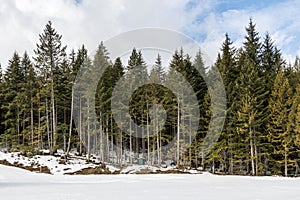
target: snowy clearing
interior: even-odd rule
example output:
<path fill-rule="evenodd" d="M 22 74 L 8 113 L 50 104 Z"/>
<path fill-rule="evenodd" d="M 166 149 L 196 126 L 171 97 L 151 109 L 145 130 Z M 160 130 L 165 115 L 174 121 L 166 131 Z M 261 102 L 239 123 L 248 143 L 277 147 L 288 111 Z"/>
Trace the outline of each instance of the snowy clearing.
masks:
<path fill-rule="evenodd" d="M 120 199 L 124 200 L 131 199 L 155 200 L 159 199 L 188 200 L 204 199 L 207 200 L 213 199 L 244 200 L 270 200 L 293 199 L 299 199 L 300 193 L 300 179 L 296 178 L 270 177 L 252 177 L 230 176 L 217 176 L 206 173 L 199 175 L 137 175 L 79 175 L 75 176 L 65 175 L 52 175 L 36 173 L 13 167 L 0 165 L 0 195 L 2 200 L 18 200 L 22 199 L 39 200 L 79 200 Z"/>

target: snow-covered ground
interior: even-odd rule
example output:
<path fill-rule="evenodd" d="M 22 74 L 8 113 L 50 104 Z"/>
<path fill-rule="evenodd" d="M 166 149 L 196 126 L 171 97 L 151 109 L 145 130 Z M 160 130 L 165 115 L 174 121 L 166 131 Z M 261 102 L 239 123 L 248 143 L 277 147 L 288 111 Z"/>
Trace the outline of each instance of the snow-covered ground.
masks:
<path fill-rule="evenodd" d="M 77 176 L 55 174 L 57 175 L 51 175 L 31 172 L 18 168 L 0 165 L 0 196 L 1 200 L 94 200 L 156 200 L 168 199 L 179 200 L 199 200 L 197 199 L 212 200 L 218 199 L 225 200 L 274 200 L 291 199 L 296 200 L 300 199 L 300 179 L 296 178 L 268 177 L 252 177 L 230 176 L 217 176 L 206 173 L 199 175 L 192 175 L 188 174 L 182 175 L 161 175 L 130 175 L 75 175 Z"/>
<path fill-rule="evenodd" d="M 61 174 L 73 172 L 89 167 L 95 167 L 95 164 L 90 163 L 86 163 L 86 159 L 75 158 L 77 159 L 71 159 L 66 163 L 61 163 L 62 159 L 60 157 L 40 155 L 29 157 L 22 156 L 19 152 L 5 153 L 0 151 L 0 160 L 5 160 L 12 164 L 20 164 L 24 166 L 33 166 L 37 168 L 39 168 L 36 166 L 44 166 L 48 167 L 51 173 L 54 174 Z"/>
<path fill-rule="evenodd" d="M 26 167 L 30 166 L 38 171 L 40 167 L 47 167 L 51 174 L 58 175 L 68 174 L 70 173 L 77 172 L 84 169 L 89 168 L 94 168 L 99 167 L 100 162 L 94 159 L 95 163 L 87 163 L 85 158 L 73 155 L 66 161 L 59 156 L 42 155 L 38 155 L 31 157 L 27 157 L 23 156 L 20 152 L 16 152 L 6 153 L 0 151 L 0 161 L 6 161 L 11 164 L 15 165 L 20 165 Z M 122 174 L 131 174 L 152 172 L 173 170 L 175 168 L 170 166 L 166 167 L 157 167 L 145 165 L 140 165 L 124 166 L 120 168 L 107 163 L 105 163 L 105 168 L 107 168 L 108 172 L 113 173 L 117 171 Z M 184 170 L 184 171 L 193 174 L 200 172 L 196 170 Z"/>

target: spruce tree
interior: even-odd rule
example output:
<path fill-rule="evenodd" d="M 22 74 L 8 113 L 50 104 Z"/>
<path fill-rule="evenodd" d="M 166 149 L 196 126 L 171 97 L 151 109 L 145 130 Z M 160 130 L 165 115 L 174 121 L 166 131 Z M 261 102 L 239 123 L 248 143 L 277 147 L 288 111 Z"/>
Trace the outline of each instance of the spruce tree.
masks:
<path fill-rule="evenodd" d="M 272 92 L 269 103 L 270 117 L 268 124 L 268 132 L 269 142 L 272 143 L 273 148 L 272 151 L 272 156 L 273 162 L 271 166 L 272 168 L 272 172 L 276 174 L 281 173 L 280 166 L 284 166 L 284 175 L 287 176 L 288 170 L 288 160 L 290 152 L 292 142 L 291 131 L 292 131 L 289 127 L 289 117 L 291 105 L 292 104 L 291 95 L 292 95 L 290 86 L 288 80 L 284 75 L 283 69 L 280 69 L 278 73 L 274 82 L 274 86 Z"/>
<path fill-rule="evenodd" d="M 36 74 L 34 70 L 33 65 L 26 51 L 23 56 L 21 61 L 21 65 L 24 76 L 24 81 L 22 85 L 23 88 L 21 93 L 18 94 L 20 94 L 22 98 L 24 103 L 22 113 L 23 111 L 23 130 L 25 136 L 26 134 L 27 141 L 26 141 L 32 148 L 35 147 L 40 148 L 41 146 L 40 136 L 36 134 L 35 121 L 35 116 L 37 104 L 37 101 L 36 96 L 38 87 Z"/>
<path fill-rule="evenodd" d="M 16 51 L 10 61 L 9 59 L 9 64 L 6 70 L 4 77 L 4 104 L 1 106 L 4 111 L 4 116 L 5 120 L 3 122 L 5 129 L 5 139 L 7 142 L 6 146 L 11 147 L 16 147 L 21 144 L 23 139 L 21 135 L 21 118 L 20 120 L 21 114 L 21 104 L 22 98 L 19 98 L 18 96 L 22 89 L 22 84 L 24 80 L 24 75 L 22 72 L 21 63 L 21 59 Z"/>
<path fill-rule="evenodd" d="M 51 102 L 46 106 L 50 108 L 47 110 L 46 114 L 47 116 L 49 111 L 49 123 L 51 122 L 51 125 L 49 124 L 47 126 L 51 127 L 51 142 L 49 148 L 52 154 L 58 148 L 57 143 L 58 136 L 57 133 L 57 110 L 56 106 L 57 96 L 56 92 L 57 90 L 57 85 L 59 71 L 62 66 L 63 61 L 64 61 L 66 46 L 63 46 L 61 41 L 62 35 L 58 34 L 52 24 L 50 20 L 46 25 L 43 33 L 39 35 L 39 42 L 35 51 L 34 50 L 35 55 L 34 59 L 38 74 L 42 79 L 45 91 L 45 97 L 44 95 L 45 103 Z"/>
<path fill-rule="evenodd" d="M 235 149 L 237 145 L 236 140 L 237 135 L 236 132 L 236 126 L 237 116 L 236 103 L 237 99 L 236 98 L 235 83 L 239 73 L 236 66 L 235 50 L 232 46 L 232 43 L 227 33 L 221 49 L 221 54 L 218 58 L 216 64 L 220 73 L 222 77 L 226 92 L 227 102 L 227 116 L 222 134 L 221 135 L 218 143 L 220 143 L 221 150 L 219 150 L 222 157 L 223 163 L 222 161 L 223 171 L 233 174 L 234 169 L 234 165 L 235 159 L 233 158 L 235 153 Z"/>
<path fill-rule="evenodd" d="M 4 117 L 4 112 L 3 108 L 4 100 L 4 85 L 3 74 L 1 64 L 0 65 L 0 132 L 1 142 L 3 145 L 4 141 L 3 135 L 4 131 L 4 127 L 3 125 Z"/>

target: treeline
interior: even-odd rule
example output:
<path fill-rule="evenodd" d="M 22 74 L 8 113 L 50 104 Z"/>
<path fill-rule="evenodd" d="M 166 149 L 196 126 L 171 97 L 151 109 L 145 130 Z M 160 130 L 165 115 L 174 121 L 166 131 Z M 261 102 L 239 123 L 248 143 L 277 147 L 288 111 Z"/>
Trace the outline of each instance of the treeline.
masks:
<path fill-rule="evenodd" d="M 76 148 L 80 155 L 85 154 L 89 160 L 91 154 L 97 154 L 101 160 L 122 165 L 136 163 L 141 156 L 148 164 L 160 165 L 168 158 L 172 158 L 178 166 L 202 167 L 215 173 L 263 175 L 298 175 L 300 156 L 300 59 L 296 58 L 295 64 L 287 64 L 282 57 L 280 50 L 275 47 L 268 33 L 262 38 L 255 29 L 255 25 L 251 20 L 247 27 L 243 47 L 235 49 L 227 33 L 215 64 L 209 68 L 204 65 L 200 50 L 193 59 L 181 49 L 175 50 L 167 72 L 159 54 L 149 72 L 141 51 L 133 49 L 127 63 L 122 63 L 121 59 L 110 60 L 109 53 L 101 42 L 93 58 L 88 57 L 87 49 L 83 46 L 67 55 L 66 48 L 61 41 L 61 37 L 49 22 L 40 36 L 32 60 L 26 52 L 21 56 L 15 51 L 4 72 L 0 74 L 0 138 L 1 146 L 12 151 L 26 151 L 35 152 L 42 149 L 48 149 L 52 155 L 60 148 L 68 155 L 71 149 Z M 204 78 L 213 78 L 216 69 L 220 72 L 225 87 L 227 99 L 227 115 L 222 133 L 213 150 L 206 156 L 200 148 L 206 135 L 211 117 L 211 103 L 210 94 Z M 182 103 L 187 98 L 185 85 L 180 78 L 181 76 L 189 82 L 197 98 L 196 108 L 200 110 L 199 125 L 192 134 L 191 127 L 194 120 L 187 112 L 183 112 Z M 123 131 L 113 117 L 119 113 L 113 111 L 111 102 L 122 98 L 131 95 L 128 122 L 129 130 Z M 83 68 L 91 79 L 76 87 L 77 75 Z M 108 66 L 100 80 L 96 86 L 89 85 L 97 78 L 97 72 L 104 66 Z M 176 137 L 175 145 L 168 149 L 163 148 Z M 176 94 L 160 84 L 178 88 Z M 133 84 L 144 84 L 131 94 Z M 119 106 L 120 113 L 127 113 L 123 102 Z M 113 96 L 116 86 L 123 92 L 118 96 Z M 90 120 L 95 107 L 97 122 Z M 96 94 L 90 92 L 89 87 L 95 87 Z M 74 88 L 81 91 L 74 95 Z M 195 66 L 203 73 L 196 71 Z M 133 124 L 140 125 L 140 129 Z"/>

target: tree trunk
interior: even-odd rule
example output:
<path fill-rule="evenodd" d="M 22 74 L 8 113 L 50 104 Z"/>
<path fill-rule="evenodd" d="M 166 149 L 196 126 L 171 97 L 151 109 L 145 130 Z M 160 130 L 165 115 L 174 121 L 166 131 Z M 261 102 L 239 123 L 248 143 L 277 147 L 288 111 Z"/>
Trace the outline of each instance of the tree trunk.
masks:
<path fill-rule="evenodd" d="M 40 140 L 38 144 L 38 149 L 43 149 L 43 143 L 41 131 L 41 112 L 39 108 L 38 110 L 38 136 Z M 40 106 L 40 101 L 39 104 Z"/>
<path fill-rule="evenodd" d="M 46 128 L 47 130 L 48 144 L 51 155 L 53 153 L 52 146 L 52 140 L 50 134 L 49 120 L 48 111 L 48 100 L 46 97 L 46 103 L 45 101 L 46 105 L 46 114 L 45 112 L 46 116 Z"/>
<path fill-rule="evenodd" d="M 147 104 L 147 123 L 146 121 L 147 125 L 146 123 L 147 138 L 147 156 L 148 164 L 150 164 L 150 138 L 149 125 L 149 121 L 148 106 L 148 102 Z"/>
<path fill-rule="evenodd" d="M 17 107 L 17 112 L 16 110 L 17 114 L 17 126 L 16 124 L 17 128 L 17 131 L 18 145 L 20 144 L 19 137 L 20 139 L 20 126 L 19 121 L 20 123 L 19 114 L 19 107 Z M 23 140 L 24 143 L 24 137 L 22 138 Z"/>
<path fill-rule="evenodd" d="M 54 89 L 54 84 L 53 77 L 51 77 L 51 98 L 52 114 L 52 124 L 53 140 L 53 148 L 52 148 L 55 152 L 56 150 L 56 142 L 57 138 L 56 127 L 56 117 L 55 106 Z"/>
<path fill-rule="evenodd" d="M 120 160 L 121 162 L 120 163 L 122 167 L 123 159 L 123 138 L 121 129 L 119 129 L 121 139 L 120 137 Z"/>
<path fill-rule="evenodd" d="M 158 124 L 158 120 L 157 109 L 155 106 L 154 117 L 154 123 L 155 121 L 154 126 L 154 128 L 156 137 L 157 153 L 157 164 L 160 165 L 160 161 L 159 148 L 159 137 Z"/>
<path fill-rule="evenodd" d="M 89 97 L 87 100 L 87 137 L 88 135 L 87 140 L 88 140 L 87 143 L 87 159 L 89 162 L 90 158 L 90 153 L 91 155 L 90 148 L 90 112 Z"/>
<path fill-rule="evenodd" d="M 72 125 L 73 119 L 73 112 L 74 96 L 74 91 L 72 88 L 71 103 L 71 108 L 70 119 L 69 134 L 68 139 L 68 143 L 66 155 L 67 157 L 70 151 L 71 145 L 72 130 L 73 124 Z"/>
<path fill-rule="evenodd" d="M 285 177 L 289 176 L 288 175 L 288 165 L 287 158 L 288 160 L 287 148 L 285 147 L 284 153 L 284 157 L 285 171 Z"/>
<path fill-rule="evenodd" d="M 33 116 L 33 102 L 31 101 L 30 116 L 30 122 L 31 136 L 31 141 L 33 147 L 34 139 L 34 131 Z M 32 97 L 31 98 L 32 100 Z"/>
<path fill-rule="evenodd" d="M 191 126 L 192 128 L 191 119 L 191 115 L 189 118 L 189 164 L 191 167 L 192 161 L 192 137 Z"/>
<path fill-rule="evenodd" d="M 110 126 L 111 138 L 111 142 L 110 140 L 111 144 L 110 147 L 111 145 L 111 152 L 115 153 L 113 152 L 115 151 L 114 146 L 114 134 L 112 133 L 115 133 L 113 129 L 113 117 L 111 112 L 110 119 Z"/>
<path fill-rule="evenodd" d="M 178 114 L 177 119 L 177 165 L 179 168 L 180 162 L 180 110 L 179 105 L 180 107 L 179 101 L 178 99 L 178 108 L 177 106 L 178 111 L 177 116 Z"/>
<path fill-rule="evenodd" d="M 254 149 L 253 145 L 252 130 L 250 125 L 249 129 L 250 143 L 250 151 L 251 161 L 252 175 L 255 176 L 255 169 L 254 154 Z"/>
<path fill-rule="evenodd" d="M 254 148 L 255 162 L 255 168 L 256 174 L 257 176 L 259 172 L 258 171 L 258 152 L 256 143 L 254 144 Z"/>
<path fill-rule="evenodd" d="M 213 157 L 212 164 L 212 173 L 215 174 L 215 159 Z"/>
<path fill-rule="evenodd" d="M 102 116 L 102 112 L 100 112 L 100 118 L 99 118 L 100 120 L 99 125 L 100 123 L 100 129 L 99 127 L 100 133 L 100 160 L 103 161 L 104 161 L 104 149 L 103 134 L 103 126 L 102 122 L 103 124 Z"/>
<path fill-rule="evenodd" d="M 130 164 L 132 164 L 132 154 L 131 156 L 132 152 L 132 132 L 131 119 L 129 125 L 130 125 L 129 129 L 130 135 L 129 141 L 130 145 L 129 144 L 130 148 L 129 157 Z"/>
<path fill-rule="evenodd" d="M 108 124 L 109 126 L 109 119 L 107 115 L 106 124 L 106 152 L 107 150 L 106 157 L 106 161 L 108 161 L 109 157 L 110 150 L 109 145 L 109 129 Z"/>
<path fill-rule="evenodd" d="M 83 152 L 82 145 L 82 141 L 83 143 L 82 138 L 82 105 L 81 101 L 82 101 L 80 97 L 78 98 L 80 98 L 79 103 L 79 128 L 78 126 L 79 132 L 78 130 L 80 140 L 79 143 L 79 155 L 82 155 L 82 150 Z"/>
<path fill-rule="evenodd" d="M 67 151 L 67 147 L 66 134 L 66 130 L 63 126 L 63 148 L 65 153 Z M 64 120 L 64 126 L 67 124 L 66 123 L 66 108 L 64 108 L 64 117 L 63 122 Z"/>

